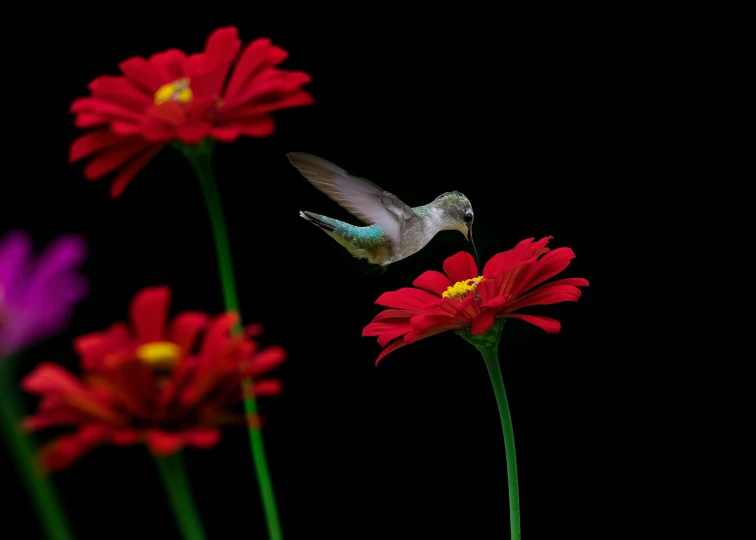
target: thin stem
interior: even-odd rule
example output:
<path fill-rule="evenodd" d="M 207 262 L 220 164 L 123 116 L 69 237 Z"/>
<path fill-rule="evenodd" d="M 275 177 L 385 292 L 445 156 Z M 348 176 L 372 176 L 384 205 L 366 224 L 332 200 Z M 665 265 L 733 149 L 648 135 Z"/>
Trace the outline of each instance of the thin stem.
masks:
<path fill-rule="evenodd" d="M 0 368 L 0 431 L 8 449 L 16 462 L 29 496 L 37 513 L 41 518 L 41 525 L 48 540 L 72 540 L 74 537 L 68 524 L 64 513 L 49 479 L 44 475 L 37 464 L 35 446 L 29 435 L 21 427 L 23 409 L 20 398 L 15 389 L 10 383 L 9 376 L 11 359 L 0 359 L 3 364 Z"/>
<path fill-rule="evenodd" d="M 164 457 L 155 456 L 156 463 L 180 529 L 185 540 L 205 540 L 206 537 L 194 503 L 182 458 L 180 452 Z"/>
<path fill-rule="evenodd" d="M 210 216 L 215 242 L 225 306 L 228 311 L 238 312 L 239 310 L 229 244 L 224 215 L 212 169 L 212 140 L 206 140 L 195 146 L 180 145 L 180 148 L 192 164 L 199 179 Z M 251 378 L 247 378 L 242 385 L 244 404 L 249 426 L 249 435 L 253 459 L 270 539 L 279 540 L 283 538 L 271 479 L 267 463 L 262 434 L 254 421 L 257 416 L 257 403 L 252 390 L 253 386 Z M 234 331 L 241 332 L 241 327 L 237 326 Z"/>
<path fill-rule="evenodd" d="M 518 485 L 518 478 L 514 437 L 512 422 L 506 393 L 498 358 L 498 347 L 481 347 L 479 349 L 485 362 L 493 387 L 499 411 L 504 439 L 508 481 L 510 518 L 511 538 L 517 540 L 521 540 L 519 494 Z"/>

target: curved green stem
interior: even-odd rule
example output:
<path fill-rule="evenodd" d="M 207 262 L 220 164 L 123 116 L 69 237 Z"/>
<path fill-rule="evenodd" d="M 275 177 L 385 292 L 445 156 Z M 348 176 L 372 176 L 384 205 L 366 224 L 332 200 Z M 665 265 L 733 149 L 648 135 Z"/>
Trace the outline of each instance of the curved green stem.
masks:
<path fill-rule="evenodd" d="M 498 357 L 498 347 L 482 347 L 478 349 L 482 355 L 489 373 L 499 411 L 504 439 L 507 470 L 509 495 L 510 524 L 512 540 L 521 540 L 519 495 L 515 445 L 513 427 L 506 393 Z"/>
<path fill-rule="evenodd" d="M 180 452 L 164 457 L 155 456 L 156 463 L 180 529 L 185 540 L 205 540 L 206 538 L 201 522 L 194 503 L 182 458 Z"/>
<path fill-rule="evenodd" d="M 0 359 L 0 428 L 8 450 L 16 462 L 29 496 L 37 513 L 41 518 L 41 525 L 47 538 L 51 540 L 70 540 L 74 538 L 53 487 L 48 479 L 39 468 L 36 459 L 35 445 L 29 436 L 21 428 L 23 409 L 20 398 L 10 381 L 11 359 Z"/>
<path fill-rule="evenodd" d="M 211 158 L 212 154 L 212 139 L 207 139 L 195 146 L 177 145 L 192 164 L 199 179 L 210 216 L 215 242 L 225 306 L 228 311 L 238 312 L 239 310 L 229 244 L 224 215 L 213 173 Z M 246 379 L 243 384 L 244 405 L 248 420 L 250 443 L 270 539 L 279 540 L 283 538 L 271 479 L 264 448 L 262 433 L 254 421 L 257 416 L 257 406 L 255 397 L 252 392 L 252 379 Z M 234 331 L 241 332 L 241 326 L 237 325 Z"/>

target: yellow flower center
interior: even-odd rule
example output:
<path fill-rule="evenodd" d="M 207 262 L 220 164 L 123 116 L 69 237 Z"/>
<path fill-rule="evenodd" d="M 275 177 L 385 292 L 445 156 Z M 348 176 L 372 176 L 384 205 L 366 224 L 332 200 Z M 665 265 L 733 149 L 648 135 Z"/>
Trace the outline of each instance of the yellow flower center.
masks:
<path fill-rule="evenodd" d="M 171 342 L 162 341 L 160 342 L 153 342 L 144 344 L 139 347 L 136 352 L 137 358 L 151 367 L 157 369 L 165 369 L 170 368 L 177 364 L 180 358 L 181 350 L 179 346 Z"/>
<path fill-rule="evenodd" d="M 443 298 L 457 298 L 462 299 L 466 297 L 469 292 L 475 290 L 476 286 L 483 278 L 483 276 L 479 276 L 463 281 L 457 282 L 453 285 L 448 287 L 446 291 L 442 295 Z"/>
<path fill-rule="evenodd" d="M 190 80 L 187 78 L 183 78 L 161 86 L 154 95 L 154 102 L 159 105 L 168 101 L 177 101 L 181 103 L 189 103 L 193 98 L 193 94 L 189 84 Z"/>

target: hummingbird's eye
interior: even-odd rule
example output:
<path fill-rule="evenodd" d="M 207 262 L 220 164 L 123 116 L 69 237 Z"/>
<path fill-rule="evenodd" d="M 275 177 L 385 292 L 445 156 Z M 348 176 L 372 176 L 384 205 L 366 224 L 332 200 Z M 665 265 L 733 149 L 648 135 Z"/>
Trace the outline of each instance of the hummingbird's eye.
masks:
<path fill-rule="evenodd" d="M 468 211 L 464 214 L 464 221 L 468 223 L 472 221 L 473 220 L 473 216 L 472 212 Z"/>

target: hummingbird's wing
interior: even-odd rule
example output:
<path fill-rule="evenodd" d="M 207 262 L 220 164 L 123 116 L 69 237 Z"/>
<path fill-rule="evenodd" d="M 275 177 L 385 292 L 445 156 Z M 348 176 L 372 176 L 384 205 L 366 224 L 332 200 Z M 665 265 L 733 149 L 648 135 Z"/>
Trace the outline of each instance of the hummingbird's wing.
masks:
<path fill-rule="evenodd" d="M 352 176 L 343 169 L 321 158 L 305 153 L 292 152 L 287 154 L 289 160 L 313 185 L 356 217 L 366 223 L 378 225 L 396 245 L 401 245 L 404 231 L 412 220 L 420 219 L 411 208 L 391 193 L 385 191 L 367 179 Z"/>

